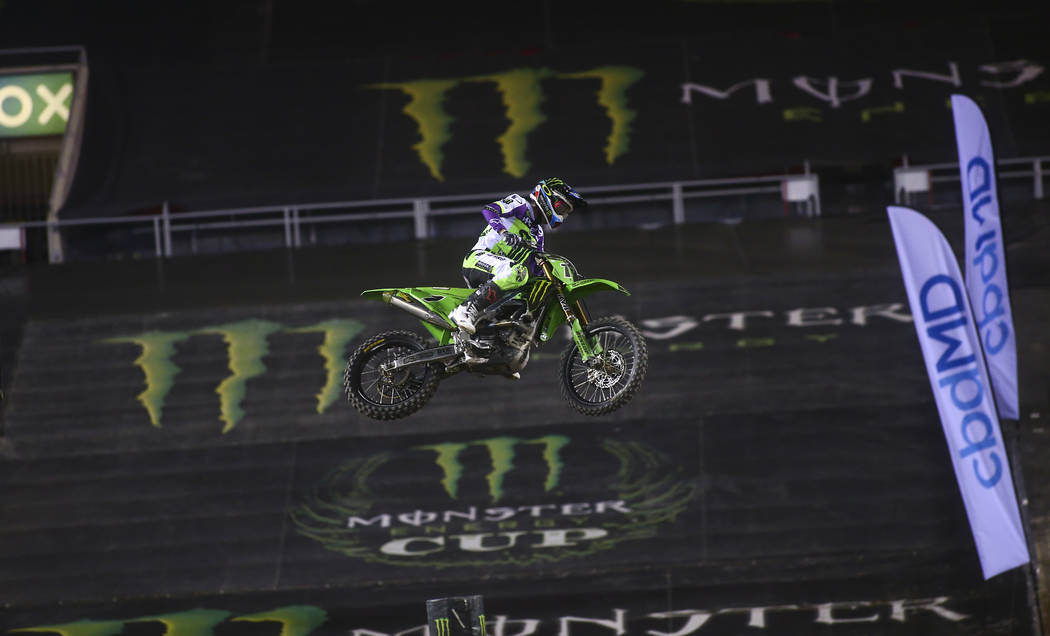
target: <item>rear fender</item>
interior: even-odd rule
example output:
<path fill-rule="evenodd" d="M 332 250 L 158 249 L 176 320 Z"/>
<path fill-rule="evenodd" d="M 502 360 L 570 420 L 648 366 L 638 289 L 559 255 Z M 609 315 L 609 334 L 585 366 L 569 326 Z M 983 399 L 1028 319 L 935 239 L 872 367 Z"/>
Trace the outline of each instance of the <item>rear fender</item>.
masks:
<path fill-rule="evenodd" d="M 448 319 L 449 312 L 465 300 L 473 290 L 462 288 L 436 287 L 416 287 L 412 288 L 382 288 L 366 290 L 361 293 L 362 297 L 387 303 L 416 317 L 437 341 L 440 346 L 449 343 L 456 328 Z"/>

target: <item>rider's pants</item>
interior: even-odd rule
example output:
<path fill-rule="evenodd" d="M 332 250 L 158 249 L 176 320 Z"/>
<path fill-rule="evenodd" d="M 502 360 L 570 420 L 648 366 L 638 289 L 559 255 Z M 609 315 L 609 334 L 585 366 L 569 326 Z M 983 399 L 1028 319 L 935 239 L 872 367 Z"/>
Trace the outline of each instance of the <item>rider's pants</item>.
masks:
<path fill-rule="evenodd" d="M 525 285 L 529 277 L 528 265 L 485 250 L 474 250 L 465 257 L 462 268 L 463 277 L 469 286 L 476 288 L 490 280 L 495 284 L 504 295 Z"/>

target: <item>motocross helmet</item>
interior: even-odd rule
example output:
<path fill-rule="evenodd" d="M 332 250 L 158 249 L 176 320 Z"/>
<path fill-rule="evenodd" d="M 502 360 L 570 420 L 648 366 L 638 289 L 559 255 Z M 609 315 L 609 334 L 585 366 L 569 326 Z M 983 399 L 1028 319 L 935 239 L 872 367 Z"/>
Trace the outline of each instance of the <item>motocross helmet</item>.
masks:
<path fill-rule="evenodd" d="M 574 209 L 586 207 L 587 203 L 582 196 L 560 178 L 548 178 L 538 182 L 529 197 L 539 211 L 541 217 L 539 220 L 547 224 L 552 229 L 558 227 Z"/>

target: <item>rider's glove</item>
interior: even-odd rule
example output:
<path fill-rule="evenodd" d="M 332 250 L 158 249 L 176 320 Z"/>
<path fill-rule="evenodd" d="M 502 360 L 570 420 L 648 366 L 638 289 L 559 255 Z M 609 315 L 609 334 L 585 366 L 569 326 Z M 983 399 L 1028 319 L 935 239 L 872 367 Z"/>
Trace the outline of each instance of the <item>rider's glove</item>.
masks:
<path fill-rule="evenodd" d="M 503 242 L 513 249 L 520 247 L 532 247 L 525 241 L 519 235 L 508 232 L 502 232 L 501 237 Z"/>

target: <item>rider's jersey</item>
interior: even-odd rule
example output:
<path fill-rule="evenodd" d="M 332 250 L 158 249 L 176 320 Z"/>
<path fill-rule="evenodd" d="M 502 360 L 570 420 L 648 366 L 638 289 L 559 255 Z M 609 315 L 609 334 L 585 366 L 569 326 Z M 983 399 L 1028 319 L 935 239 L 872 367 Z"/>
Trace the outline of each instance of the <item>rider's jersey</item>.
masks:
<path fill-rule="evenodd" d="M 488 251 L 521 262 L 532 253 L 526 248 L 513 249 L 501 240 L 500 232 L 504 230 L 520 236 L 542 252 L 544 245 L 544 234 L 542 226 L 536 221 L 530 204 L 518 194 L 511 194 L 506 197 L 485 206 L 481 212 L 487 221 L 487 225 L 472 249 Z M 534 259 L 529 259 L 530 268 L 535 273 Z"/>

